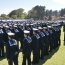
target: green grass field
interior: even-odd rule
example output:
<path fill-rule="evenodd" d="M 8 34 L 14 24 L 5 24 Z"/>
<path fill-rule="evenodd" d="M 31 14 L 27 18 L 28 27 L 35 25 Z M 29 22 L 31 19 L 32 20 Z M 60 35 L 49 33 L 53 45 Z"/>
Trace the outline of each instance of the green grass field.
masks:
<path fill-rule="evenodd" d="M 64 36 L 63 29 L 62 27 L 61 38 L 61 46 L 55 50 L 48 56 L 45 57 L 45 60 L 39 60 L 41 61 L 37 64 L 35 65 L 65 65 L 65 46 L 63 45 L 64 41 L 63 42 Z M 0 65 L 8 65 L 6 58 L 2 60 L 0 60 Z M 19 60 L 18 58 L 19 62 L 19 65 L 22 65 L 22 53 L 19 54 Z"/>

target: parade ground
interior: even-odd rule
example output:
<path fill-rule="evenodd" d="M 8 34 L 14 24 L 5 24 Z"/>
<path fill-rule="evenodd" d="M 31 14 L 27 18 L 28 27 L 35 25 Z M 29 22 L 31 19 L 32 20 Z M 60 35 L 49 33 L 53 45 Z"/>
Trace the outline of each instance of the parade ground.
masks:
<path fill-rule="evenodd" d="M 35 65 L 65 65 L 65 52 L 64 39 L 64 35 L 63 28 L 62 26 L 61 33 L 61 46 L 55 50 L 51 51 L 53 52 L 47 56 L 46 56 L 44 60 L 39 60 L 41 61 L 37 64 Z M 0 59 L 0 65 L 8 65 L 7 59 L 6 58 L 4 59 Z M 22 65 L 22 59 L 23 61 L 22 57 L 22 53 L 20 51 L 19 55 L 19 59 L 18 57 L 19 63 L 19 65 Z M 32 54 L 31 53 L 31 55 L 32 55 Z"/>

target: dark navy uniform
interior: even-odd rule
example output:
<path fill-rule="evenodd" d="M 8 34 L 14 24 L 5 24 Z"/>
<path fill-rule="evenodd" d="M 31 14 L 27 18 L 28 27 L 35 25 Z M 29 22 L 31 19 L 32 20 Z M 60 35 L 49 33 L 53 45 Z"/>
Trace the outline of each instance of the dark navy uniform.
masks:
<path fill-rule="evenodd" d="M 38 30 L 39 29 L 34 29 L 32 30 L 36 33 L 33 33 L 32 40 L 32 45 L 33 57 L 33 62 L 34 64 L 39 62 L 39 41 L 40 37 L 37 32 Z"/>
<path fill-rule="evenodd" d="M 18 42 L 19 40 L 19 35 L 20 37 L 19 31 L 17 27 L 14 27 L 15 38 Z"/>
<path fill-rule="evenodd" d="M 41 53 L 40 54 L 40 59 L 44 59 L 44 54 L 45 42 L 45 35 L 42 30 L 44 29 L 40 27 L 38 28 L 39 30 L 39 34 L 40 38 L 39 43 Z"/>
<path fill-rule="evenodd" d="M 49 51 L 51 52 L 53 49 L 53 34 L 52 27 L 50 26 L 48 26 L 49 30 L 48 29 L 50 36 L 49 38 L 50 42 L 50 47 Z"/>
<path fill-rule="evenodd" d="M 58 31 L 56 23 L 55 25 L 54 23 L 53 27 L 52 31 L 53 29 L 53 46 L 55 50 L 58 46 Z"/>
<path fill-rule="evenodd" d="M 57 33 L 57 48 L 59 44 L 58 45 L 59 41 L 59 31 L 58 26 L 56 29 L 57 29 L 56 33 L 57 31 L 56 35 Z"/>
<path fill-rule="evenodd" d="M 61 28 L 62 27 L 58 26 L 58 46 L 62 45 L 61 44 L 60 35 L 61 37 Z"/>
<path fill-rule="evenodd" d="M 63 31 L 64 31 L 64 43 L 65 43 L 65 21 L 63 25 Z M 65 44 L 64 45 L 65 45 Z"/>
<path fill-rule="evenodd" d="M 48 55 L 49 53 L 49 47 L 50 42 L 49 38 L 50 40 L 49 36 L 50 36 L 48 31 L 46 27 L 45 32 L 44 30 L 46 40 L 45 41 L 45 55 Z"/>
<path fill-rule="evenodd" d="M 5 46 L 8 41 L 8 36 L 6 31 L 9 30 L 7 28 L 3 27 L 3 33 L 4 31 L 3 37 L 3 41 L 4 39 L 5 44 Z"/>
<path fill-rule="evenodd" d="M 27 34 L 30 34 L 29 31 L 24 31 L 24 35 L 25 34 L 24 36 L 23 43 L 23 61 L 22 65 L 26 65 L 26 58 L 28 62 L 28 65 L 31 65 L 31 46 L 32 40 L 30 36 Z M 26 38 L 25 36 L 26 35 Z"/>
<path fill-rule="evenodd" d="M 15 33 L 15 39 L 16 39 L 18 43 L 18 48 L 20 45 L 19 46 L 20 36 L 20 32 L 17 27 L 18 26 L 14 27 L 14 29 L 13 33 Z"/>
<path fill-rule="evenodd" d="M 18 27 L 19 33 L 20 41 L 21 45 L 20 49 L 22 49 L 23 44 L 22 43 L 24 38 L 24 34 L 23 30 L 25 30 L 20 26 Z"/>
<path fill-rule="evenodd" d="M 2 29 L 0 29 L 0 57 L 4 57 L 4 44 L 3 35 L 4 33 Z"/>
<path fill-rule="evenodd" d="M 18 65 L 18 50 L 19 52 L 17 42 L 16 40 L 12 38 L 13 39 L 9 39 L 6 47 L 7 51 L 7 57 L 8 63 L 9 65 L 13 65 L 13 61 L 14 63 L 14 65 Z M 7 34 L 9 35 L 11 33 Z M 12 35 L 10 35 L 10 36 L 11 36 Z"/>

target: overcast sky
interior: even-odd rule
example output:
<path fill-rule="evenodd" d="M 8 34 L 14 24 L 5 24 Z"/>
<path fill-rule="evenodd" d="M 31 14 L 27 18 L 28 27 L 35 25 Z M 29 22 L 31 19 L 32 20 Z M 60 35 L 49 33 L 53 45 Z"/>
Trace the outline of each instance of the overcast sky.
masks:
<path fill-rule="evenodd" d="M 0 14 L 4 14 L 2 13 L 7 14 L 11 11 L 15 9 L 21 8 L 25 9 L 25 13 L 26 12 L 32 8 L 33 7 L 37 5 L 47 6 L 46 7 L 46 9 L 59 10 L 62 8 L 65 8 L 65 0 L 0 0 Z"/>

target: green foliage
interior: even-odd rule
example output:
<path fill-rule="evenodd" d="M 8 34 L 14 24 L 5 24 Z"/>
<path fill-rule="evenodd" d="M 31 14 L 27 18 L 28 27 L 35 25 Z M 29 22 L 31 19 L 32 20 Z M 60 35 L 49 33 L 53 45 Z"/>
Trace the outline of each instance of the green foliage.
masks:
<path fill-rule="evenodd" d="M 51 10 L 45 9 L 46 7 L 45 6 L 41 6 L 37 5 L 38 6 L 35 6 L 30 10 L 26 13 L 26 11 L 25 13 L 23 8 L 21 8 L 11 11 L 8 15 L 4 14 L 1 14 L 1 17 L 4 18 L 12 18 L 17 19 L 15 18 L 21 19 L 25 19 L 23 18 L 27 19 L 32 18 L 35 20 L 43 20 L 47 19 L 48 20 L 52 20 L 52 17 L 65 16 L 65 8 L 60 10 L 59 13 L 57 10 L 53 11 Z"/>
<path fill-rule="evenodd" d="M 48 20 L 52 20 L 52 14 L 53 14 L 52 10 L 46 10 L 45 15 L 48 19 Z"/>
<path fill-rule="evenodd" d="M 49 10 L 46 10 L 45 15 L 48 16 L 49 16 Z"/>
<path fill-rule="evenodd" d="M 0 18 L 8 19 L 10 17 L 5 14 L 1 14 Z"/>
<path fill-rule="evenodd" d="M 61 9 L 60 12 L 60 16 L 63 16 L 65 13 L 65 8 L 63 9 Z"/>
<path fill-rule="evenodd" d="M 37 12 L 38 11 L 32 10 L 30 10 L 28 13 L 27 18 L 34 18 L 35 20 Z"/>
<path fill-rule="evenodd" d="M 12 15 L 11 18 L 16 19 L 17 17 L 17 15 Z"/>
<path fill-rule="evenodd" d="M 40 6 L 36 5 L 38 6 L 33 7 L 28 13 L 27 17 L 30 18 L 37 19 L 41 19 L 42 20 L 45 15 L 45 6 Z"/>
<path fill-rule="evenodd" d="M 12 15 L 17 15 L 17 11 L 15 10 L 11 11 L 8 15 L 10 17 L 12 17 Z"/>
<path fill-rule="evenodd" d="M 48 20 L 52 20 L 52 16 L 57 16 L 58 14 L 58 13 L 55 9 L 55 11 L 50 10 L 46 10 L 45 7 L 46 6 L 40 6 L 38 5 L 34 7 L 29 11 L 28 10 L 28 14 L 26 18 L 33 18 L 35 20 L 43 20 L 47 19 Z"/>
<path fill-rule="evenodd" d="M 58 16 L 59 14 L 57 10 L 53 11 L 53 16 Z"/>
<path fill-rule="evenodd" d="M 24 12 L 23 14 L 24 10 L 24 9 L 21 8 L 17 10 L 17 17 L 19 18 L 23 18 L 24 16 Z"/>
<path fill-rule="evenodd" d="M 49 16 L 48 20 L 52 20 L 52 18 L 53 17 Z"/>
<path fill-rule="evenodd" d="M 9 15 L 9 17 L 13 18 L 17 18 L 21 19 L 25 18 L 25 16 L 24 9 L 21 8 L 16 10 L 11 11 L 8 15 Z"/>

